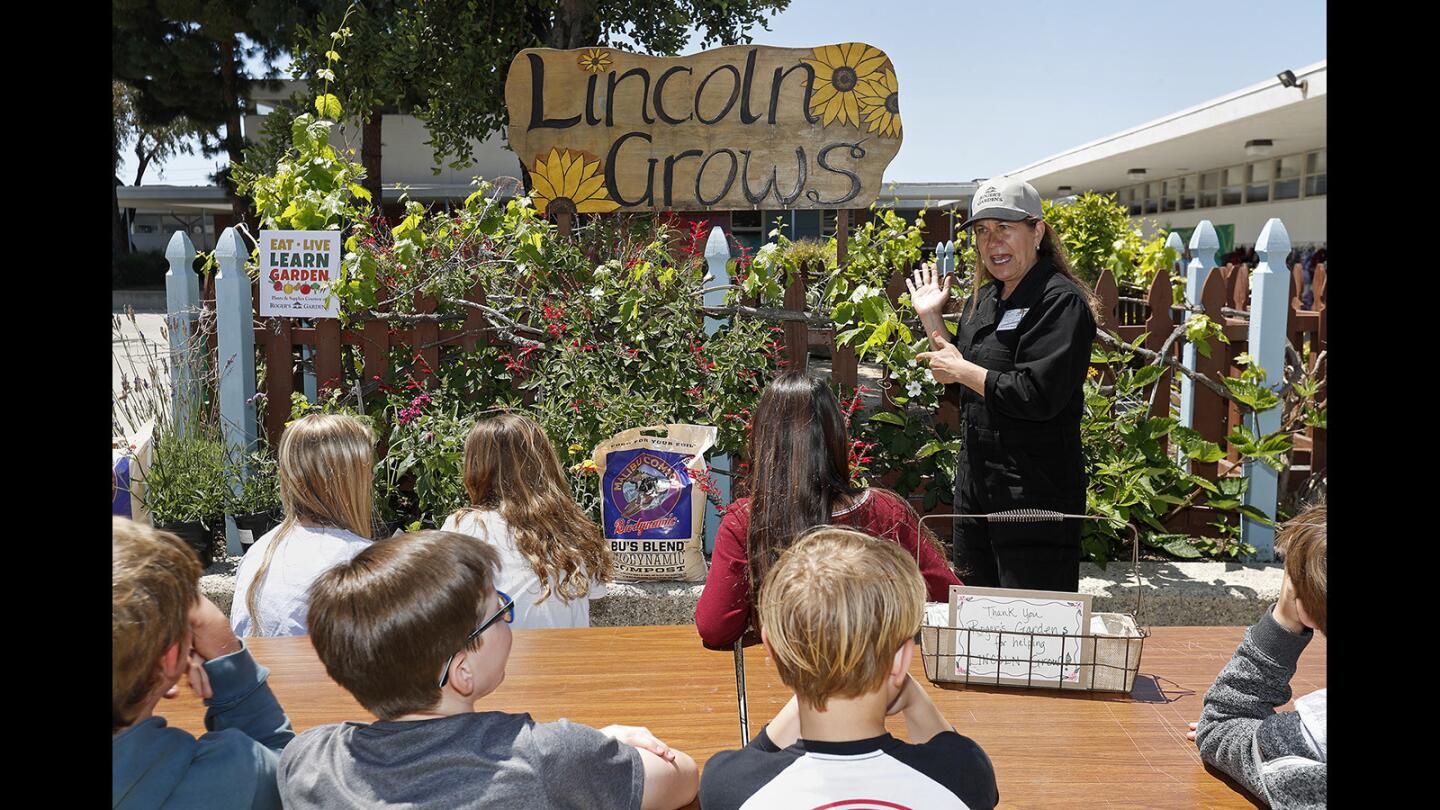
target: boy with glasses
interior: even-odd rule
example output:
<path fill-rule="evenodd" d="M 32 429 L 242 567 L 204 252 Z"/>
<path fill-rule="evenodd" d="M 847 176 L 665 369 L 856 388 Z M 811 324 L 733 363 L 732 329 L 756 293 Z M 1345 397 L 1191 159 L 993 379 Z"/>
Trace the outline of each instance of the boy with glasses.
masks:
<path fill-rule="evenodd" d="M 915 562 L 900 546 L 848 529 L 825 527 L 809 532 L 784 553 L 765 578 L 758 598 L 762 640 L 784 684 L 797 693 L 744 750 L 717 753 L 706 765 L 700 799 L 705 810 L 790 810 L 794 808 L 906 808 L 990 810 L 999 800 L 992 763 L 976 742 L 955 732 L 923 689 L 909 674 L 917 632 L 922 624 L 926 585 Z M 903 714 L 911 744 L 892 737 L 884 728 L 887 715 Z"/>
<path fill-rule="evenodd" d="M 280 762 L 280 791 L 287 809 L 392 806 L 461 808 L 480 807 L 675 808 L 689 803 L 697 792 L 698 768 L 688 755 L 668 748 L 643 728 L 612 726 L 599 730 L 564 720 L 539 724 L 528 715 L 475 711 L 475 703 L 502 683 L 512 641 L 513 600 L 492 586 L 500 558 L 491 546 L 454 532 L 422 531 L 380 540 L 320 577 L 311 589 L 308 622 L 313 646 L 330 676 L 380 719 L 370 724 L 351 722 L 312 728 L 296 738 Z"/>

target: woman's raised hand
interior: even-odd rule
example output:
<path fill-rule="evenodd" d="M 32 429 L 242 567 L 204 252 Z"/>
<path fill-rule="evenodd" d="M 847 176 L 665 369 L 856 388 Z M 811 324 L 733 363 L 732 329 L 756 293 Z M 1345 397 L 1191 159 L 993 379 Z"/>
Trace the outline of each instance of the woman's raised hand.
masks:
<path fill-rule="evenodd" d="M 912 278 L 906 280 L 906 285 L 909 291 L 912 306 L 922 318 L 940 315 L 949 299 L 951 278 L 948 274 L 941 277 L 933 263 L 925 263 L 913 273 Z"/>

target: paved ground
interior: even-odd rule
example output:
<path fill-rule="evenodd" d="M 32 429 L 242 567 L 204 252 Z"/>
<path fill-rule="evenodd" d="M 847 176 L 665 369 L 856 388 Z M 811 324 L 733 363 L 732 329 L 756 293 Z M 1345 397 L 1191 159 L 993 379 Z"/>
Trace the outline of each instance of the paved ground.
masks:
<path fill-rule="evenodd" d="M 112 319 L 112 398 L 120 396 L 127 380 L 133 388 L 137 379 L 145 380 L 164 389 L 168 388 L 168 370 L 164 362 L 168 349 L 168 339 L 165 334 L 163 314 L 138 313 L 134 314 L 113 314 Z M 140 426 L 127 423 L 119 408 L 111 407 L 121 430 L 128 435 Z M 131 393 L 128 398 L 137 399 L 142 395 Z"/>

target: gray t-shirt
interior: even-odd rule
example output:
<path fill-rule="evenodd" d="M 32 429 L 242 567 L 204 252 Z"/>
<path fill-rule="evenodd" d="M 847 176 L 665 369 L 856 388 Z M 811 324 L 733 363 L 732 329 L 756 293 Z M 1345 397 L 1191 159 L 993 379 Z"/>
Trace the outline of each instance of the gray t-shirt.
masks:
<path fill-rule="evenodd" d="M 593 809 L 641 807 L 645 771 L 638 751 L 590 727 L 565 720 L 539 724 L 527 714 L 479 712 L 421 721 L 380 721 L 370 724 L 352 722 L 314 727 L 299 735 L 285 750 L 278 767 L 281 799 L 287 809 L 373 807 L 384 805 L 456 808 L 508 807 Z"/>

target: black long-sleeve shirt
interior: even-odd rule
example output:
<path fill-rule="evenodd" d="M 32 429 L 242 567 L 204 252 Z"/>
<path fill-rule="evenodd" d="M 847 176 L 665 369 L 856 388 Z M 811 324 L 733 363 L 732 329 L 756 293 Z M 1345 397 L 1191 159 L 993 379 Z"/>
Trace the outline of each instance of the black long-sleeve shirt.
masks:
<path fill-rule="evenodd" d="M 1042 258 L 1025 276 L 1008 299 L 1000 299 L 1001 282 L 995 281 L 981 289 L 975 302 L 967 302 L 954 343 L 965 358 L 987 369 L 984 398 L 967 388 L 961 387 L 961 408 L 970 425 L 1022 433 L 1050 426 L 1068 433 L 1077 433 L 1083 406 L 1083 384 L 1097 327 L 1081 288 Z"/>

